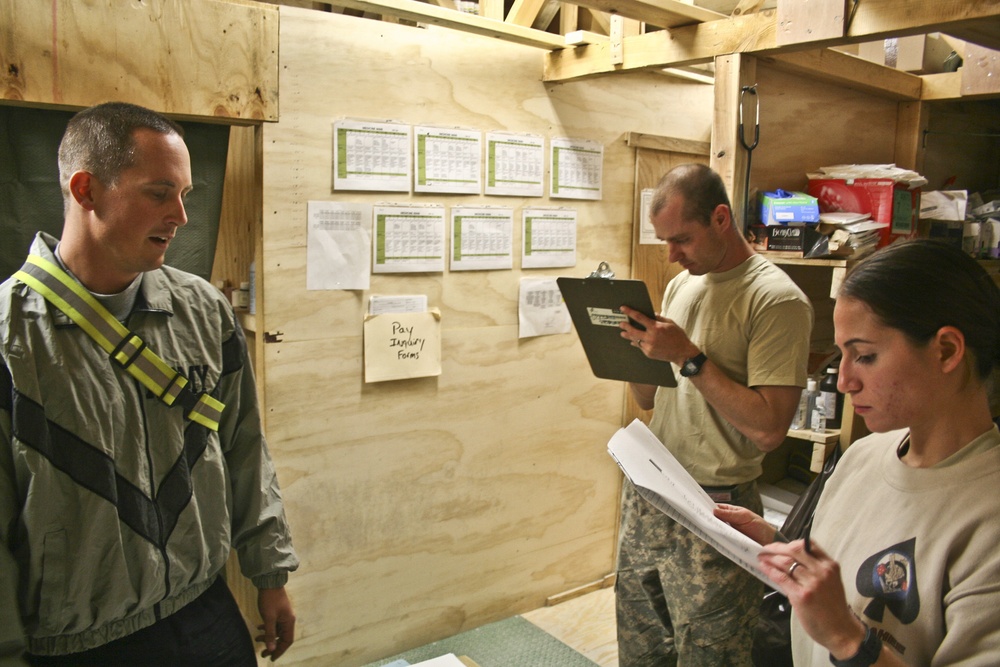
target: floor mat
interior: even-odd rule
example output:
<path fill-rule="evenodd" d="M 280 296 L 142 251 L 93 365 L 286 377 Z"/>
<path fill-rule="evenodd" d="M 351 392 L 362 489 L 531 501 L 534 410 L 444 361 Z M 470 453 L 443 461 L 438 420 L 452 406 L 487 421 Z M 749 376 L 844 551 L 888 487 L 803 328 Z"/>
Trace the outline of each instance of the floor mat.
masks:
<path fill-rule="evenodd" d="M 520 616 L 508 619 L 483 626 L 370 664 L 364 667 L 379 667 L 401 660 L 412 664 L 450 653 L 471 658 L 481 667 L 597 667 L 594 662 Z"/>

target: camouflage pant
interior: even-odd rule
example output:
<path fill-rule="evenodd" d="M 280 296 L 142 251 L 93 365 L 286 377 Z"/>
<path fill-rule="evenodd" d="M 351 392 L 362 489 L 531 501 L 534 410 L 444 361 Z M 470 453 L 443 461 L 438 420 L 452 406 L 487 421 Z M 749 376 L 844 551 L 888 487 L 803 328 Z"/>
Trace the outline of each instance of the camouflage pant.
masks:
<path fill-rule="evenodd" d="M 623 488 L 616 591 L 619 667 L 750 667 L 753 634 L 756 629 L 764 585 L 698 537 L 640 498 L 627 480 Z M 730 504 L 740 505 L 762 514 L 761 500 L 754 482 L 738 486 Z"/>

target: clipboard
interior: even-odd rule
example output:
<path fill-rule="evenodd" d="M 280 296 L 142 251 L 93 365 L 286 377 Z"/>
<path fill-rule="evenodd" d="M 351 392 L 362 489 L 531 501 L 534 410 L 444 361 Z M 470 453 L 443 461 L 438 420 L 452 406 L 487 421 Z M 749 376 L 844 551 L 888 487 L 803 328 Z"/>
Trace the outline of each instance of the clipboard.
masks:
<path fill-rule="evenodd" d="M 622 336 L 618 324 L 627 318 L 619 309 L 624 304 L 653 318 L 654 312 L 645 283 L 638 280 L 615 280 L 609 270 L 602 274 L 600 269 L 587 278 L 558 277 L 557 283 L 594 374 L 600 378 L 669 387 L 676 387 L 676 379 L 670 362 L 650 359 Z"/>

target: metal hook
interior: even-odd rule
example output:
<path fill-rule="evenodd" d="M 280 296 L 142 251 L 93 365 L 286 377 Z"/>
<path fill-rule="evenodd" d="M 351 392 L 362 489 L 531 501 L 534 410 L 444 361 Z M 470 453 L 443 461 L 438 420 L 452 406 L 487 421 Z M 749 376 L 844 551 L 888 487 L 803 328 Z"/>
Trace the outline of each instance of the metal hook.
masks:
<path fill-rule="evenodd" d="M 756 83 L 751 86 L 743 86 L 741 89 L 739 107 L 739 122 L 738 133 L 741 144 L 748 151 L 753 150 L 757 145 L 759 141 L 759 103 L 760 99 L 756 92 L 757 85 Z M 743 113 L 746 93 L 753 95 L 755 99 L 755 113 L 754 118 L 755 128 L 753 144 L 747 145 L 744 132 L 744 120 Z"/>

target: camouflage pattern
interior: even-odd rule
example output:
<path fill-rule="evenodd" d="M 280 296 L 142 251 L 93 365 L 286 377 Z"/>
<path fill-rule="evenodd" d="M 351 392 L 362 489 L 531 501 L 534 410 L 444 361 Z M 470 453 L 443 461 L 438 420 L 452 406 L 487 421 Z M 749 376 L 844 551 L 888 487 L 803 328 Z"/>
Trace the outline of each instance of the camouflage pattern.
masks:
<path fill-rule="evenodd" d="M 764 589 L 762 583 L 691 532 L 644 501 L 626 479 L 623 490 L 616 591 L 617 629 L 620 667 L 750 667 L 752 645 Z M 755 481 L 737 487 L 729 504 L 740 505 L 762 515 L 763 509 Z"/>

